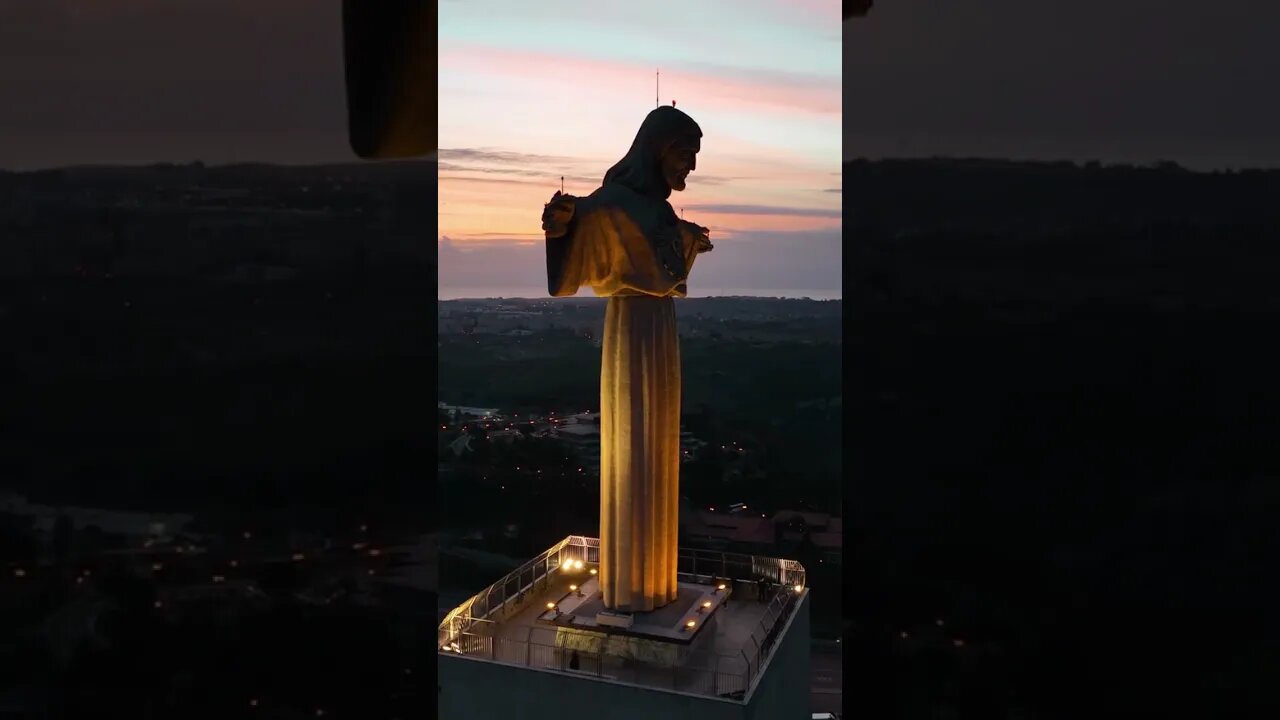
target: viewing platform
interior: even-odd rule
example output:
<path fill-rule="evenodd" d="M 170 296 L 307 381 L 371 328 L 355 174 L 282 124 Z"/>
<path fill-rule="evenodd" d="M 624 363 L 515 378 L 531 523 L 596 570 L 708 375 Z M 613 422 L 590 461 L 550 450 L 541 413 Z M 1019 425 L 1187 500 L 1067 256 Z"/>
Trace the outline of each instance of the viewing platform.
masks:
<path fill-rule="evenodd" d="M 584 682 L 628 685 L 664 693 L 697 697 L 720 705 L 728 717 L 749 717 L 735 713 L 751 703 L 766 682 L 784 638 L 798 637 L 805 673 L 808 665 L 808 610 L 804 568 L 795 561 L 702 550 L 680 549 L 678 563 L 678 598 L 653 612 L 631 614 L 606 612 L 596 582 L 599 548 L 597 538 L 569 536 L 449 612 L 438 627 L 438 646 L 443 668 L 454 660 L 511 666 L 527 671 L 556 674 Z M 807 680 L 800 676 L 799 691 L 807 694 Z"/>

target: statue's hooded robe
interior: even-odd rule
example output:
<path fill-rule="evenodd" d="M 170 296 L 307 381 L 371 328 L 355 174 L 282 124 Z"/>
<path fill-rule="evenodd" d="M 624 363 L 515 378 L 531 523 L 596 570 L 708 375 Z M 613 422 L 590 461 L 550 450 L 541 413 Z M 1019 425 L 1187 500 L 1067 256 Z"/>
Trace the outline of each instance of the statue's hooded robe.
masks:
<path fill-rule="evenodd" d="M 549 294 L 566 297 L 589 285 L 597 296 L 609 297 L 603 337 L 601 383 L 601 452 L 600 583 L 606 608 L 644 613 L 676 599 L 681 372 L 673 297 L 685 297 L 687 276 L 698 250 L 698 228 L 679 219 L 667 200 L 672 190 L 661 172 L 661 156 L 680 140 L 697 141 L 702 132 L 690 117 L 672 107 L 659 107 L 646 117 L 628 154 L 607 172 L 602 187 L 578 201 L 567 234 L 547 240 Z"/>

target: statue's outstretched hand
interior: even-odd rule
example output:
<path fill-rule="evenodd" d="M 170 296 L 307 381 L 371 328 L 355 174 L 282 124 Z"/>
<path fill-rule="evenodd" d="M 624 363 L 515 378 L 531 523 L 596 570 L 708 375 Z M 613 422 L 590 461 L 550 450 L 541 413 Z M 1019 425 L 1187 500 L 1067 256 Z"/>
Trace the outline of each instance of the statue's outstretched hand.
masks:
<path fill-rule="evenodd" d="M 542 216 L 542 228 L 546 234 L 547 238 L 558 238 L 564 236 L 568 230 L 568 226 L 574 215 L 576 201 L 575 197 L 557 191 L 548 203 L 544 205 L 544 210 Z"/>
<path fill-rule="evenodd" d="M 694 223 L 682 220 L 686 229 L 693 238 L 696 245 L 696 252 L 699 254 L 708 252 L 714 249 L 714 245 L 709 241 L 709 228 L 698 225 Z"/>

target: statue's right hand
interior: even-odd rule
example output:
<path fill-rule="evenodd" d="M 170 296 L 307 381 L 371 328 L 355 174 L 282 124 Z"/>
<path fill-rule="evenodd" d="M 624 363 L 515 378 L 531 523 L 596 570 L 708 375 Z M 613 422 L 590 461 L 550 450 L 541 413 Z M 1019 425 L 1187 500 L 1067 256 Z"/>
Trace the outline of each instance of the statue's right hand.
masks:
<path fill-rule="evenodd" d="M 542 228 L 549 238 L 561 237 L 567 233 L 569 224 L 574 216 L 576 198 L 557 191 L 545 206 L 542 216 Z"/>

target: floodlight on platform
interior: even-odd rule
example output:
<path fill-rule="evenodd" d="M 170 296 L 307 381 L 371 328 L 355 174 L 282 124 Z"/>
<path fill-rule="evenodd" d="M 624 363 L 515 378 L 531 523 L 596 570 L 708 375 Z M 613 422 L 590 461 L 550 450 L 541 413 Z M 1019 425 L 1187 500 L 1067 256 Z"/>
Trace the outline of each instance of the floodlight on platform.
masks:
<path fill-rule="evenodd" d="M 592 575 L 596 575 L 598 574 L 598 570 L 596 568 L 592 568 L 590 571 L 591 576 Z"/>
<path fill-rule="evenodd" d="M 797 594 L 802 592 L 803 590 L 803 585 L 799 584 L 796 584 L 793 589 Z"/>
<path fill-rule="evenodd" d="M 704 601 L 701 607 L 703 611 L 708 610 L 710 609 L 712 605 L 712 601 Z"/>
<path fill-rule="evenodd" d="M 726 584 L 722 583 L 719 583 L 717 587 L 717 592 L 724 591 L 726 588 Z"/>
<path fill-rule="evenodd" d="M 687 629 L 691 630 L 696 627 L 697 622 L 693 620 L 689 620 L 685 625 Z"/>

